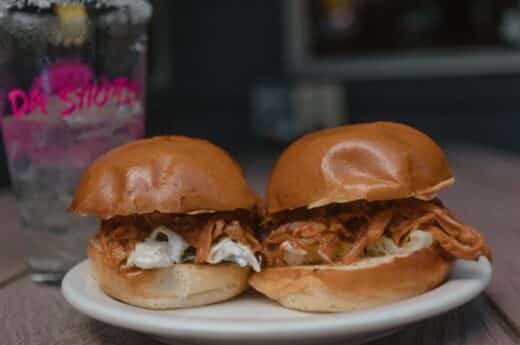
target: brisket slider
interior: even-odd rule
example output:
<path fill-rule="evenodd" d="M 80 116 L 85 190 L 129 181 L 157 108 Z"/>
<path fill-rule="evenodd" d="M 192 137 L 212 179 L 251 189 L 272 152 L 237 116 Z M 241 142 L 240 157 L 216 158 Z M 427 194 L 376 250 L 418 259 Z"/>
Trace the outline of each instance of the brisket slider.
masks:
<path fill-rule="evenodd" d="M 490 256 L 490 252 L 482 236 L 472 228 L 458 221 L 436 196 L 436 192 L 454 182 L 446 157 L 440 147 L 426 135 L 403 124 L 380 122 L 347 126 L 319 131 L 303 137 L 288 147 L 276 163 L 268 186 L 267 217 L 263 224 L 265 235 L 263 243 L 266 268 L 251 277 L 250 284 L 257 290 L 286 307 L 307 311 L 333 312 L 365 309 L 423 293 L 443 283 L 455 258 L 474 260 L 482 256 Z"/>
<path fill-rule="evenodd" d="M 251 269 L 258 271 L 261 267 L 256 254 L 261 248 L 253 234 L 254 224 L 257 224 L 258 197 L 248 185 L 238 164 L 222 149 L 204 140 L 178 136 L 171 136 L 140 140 L 116 148 L 92 163 L 80 180 L 70 210 L 79 215 L 95 215 L 101 220 L 99 230 L 88 244 L 88 252 L 94 276 L 105 293 L 128 304 L 151 309 L 183 308 L 213 303 L 229 299 L 248 288 L 247 282 Z"/>

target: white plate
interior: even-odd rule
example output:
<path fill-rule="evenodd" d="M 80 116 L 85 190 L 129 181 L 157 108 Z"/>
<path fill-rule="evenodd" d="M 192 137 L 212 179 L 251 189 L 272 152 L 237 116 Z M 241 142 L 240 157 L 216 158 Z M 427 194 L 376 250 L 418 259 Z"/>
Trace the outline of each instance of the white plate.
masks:
<path fill-rule="evenodd" d="M 67 301 L 80 311 L 95 319 L 114 325 L 148 334 L 168 343 L 190 342 L 233 345 L 234 344 L 254 344 L 267 343 L 271 345 L 295 343 L 303 344 L 346 343 L 361 343 L 378 338 L 410 323 L 437 315 L 464 304 L 478 295 L 489 284 L 491 277 L 491 267 L 487 259 L 482 257 L 478 262 L 457 260 L 447 282 L 435 289 L 420 296 L 368 310 L 349 313 L 323 314 L 298 312 L 282 308 L 256 293 L 251 291 L 231 301 L 203 307 L 170 311 L 153 311 L 130 306 L 106 296 L 99 288 L 89 272 L 89 262 L 85 261 L 73 268 L 65 277 L 62 284 L 62 291 Z"/>

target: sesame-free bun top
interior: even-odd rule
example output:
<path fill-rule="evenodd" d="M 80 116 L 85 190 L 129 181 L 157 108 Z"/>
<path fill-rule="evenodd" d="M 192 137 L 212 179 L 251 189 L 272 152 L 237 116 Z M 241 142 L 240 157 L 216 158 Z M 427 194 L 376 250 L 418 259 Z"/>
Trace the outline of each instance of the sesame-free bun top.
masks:
<path fill-rule="evenodd" d="M 267 194 L 267 208 L 269 214 L 302 207 L 312 208 L 334 203 L 343 203 L 359 200 L 377 201 L 414 197 L 428 199 L 438 190 L 454 182 L 448 162 L 442 150 L 430 137 L 415 129 L 403 124 L 388 122 L 376 122 L 339 127 L 318 131 L 305 136 L 292 143 L 282 154 L 275 165 L 269 182 Z"/>
<path fill-rule="evenodd" d="M 70 209 L 74 213 L 84 215 L 94 215 L 104 219 L 119 215 L 143 214 L 157 211 L 164 213 L 192 213 L 214 211 L 230 211 L 238 209 L 254 209 L 260 200 L 247 183 L 240 167 L 226 151 L 207 141 L 183 136 L 165 136 L 134 141 L 118 147 L 105 154 L 92 163 L 83 174 L 77 187 Z"/>

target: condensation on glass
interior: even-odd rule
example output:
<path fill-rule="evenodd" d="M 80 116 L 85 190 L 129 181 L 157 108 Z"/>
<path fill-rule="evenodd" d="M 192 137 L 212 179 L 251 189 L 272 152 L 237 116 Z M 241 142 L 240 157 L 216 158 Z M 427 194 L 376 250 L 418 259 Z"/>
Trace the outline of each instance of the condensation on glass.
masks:
<path fill-rule="evenodd" d="M 22 227 L 25 237 L 29 265 L 35 280 L 44 281 L 60 279 L 64 272 L 84 257 L 87 240 L 96 231 L 97 221 L 89 217 L 75 217 L 67 212 L 77 181 L 87 165 L 100 155 L 113 147 L 142 136 L 144 131 L 146 49 L 147 45 L 147 26 L 151 13 L 149 2 L 139 0 L 85 1 L 3 0 L 0 5 L 0 106 L 2 131 L 10 172 L 11 182 L 16 198 Z"/>

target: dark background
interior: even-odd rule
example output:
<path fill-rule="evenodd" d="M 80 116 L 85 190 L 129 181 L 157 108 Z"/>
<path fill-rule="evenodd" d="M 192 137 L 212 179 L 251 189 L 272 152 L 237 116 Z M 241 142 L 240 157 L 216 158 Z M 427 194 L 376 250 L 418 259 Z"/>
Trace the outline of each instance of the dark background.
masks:
<path fill-rule="evenodd" d="M 160 13 L 156 13 L 156 20 L 168 22 L 168 38 L 171 43 L 172 81 L 164 90 L 150 90 L 148 120 L 148 130 L 150 134 L 176 132 L 207 137 L 233 150 L 243 149 L 247 145 L 264 145 L 253 134 L 249 119 L 249 94 L 255 83 L 267 78 L 289 80 L 293 77 L 287 71 L 283 39 L 285 28 L 282 1 L 268 0 L 249 0 L 246 7 L 240 0 L 227 0 L 223 2 L 199 0 L 191 1 L 178 0 L 169 2 Z M 452 138 L 493 145 L 510 150 L 520 151 L 520 139 L 517 133 L 520 128 L 520 101 L 519 97 L 520 75 L 498 76 L 481 76 L 477 75 L 457 78 L 441 77 L 344 82 L 348 89 L 348 111 L 353 122 L 387 119 L 403 121 L 423 129 L 436 138 Z M 152 37 L 152 50 L 156 48 Z"/>
<path fill-rule="evenodd" d="M 159 13 L 155 12 L 157 22 L 155 24 L 160 30 L 164 29 L 163 21 L 168 23 L 168 37 L 171 44 L 172 83 L 158 90 L 151 90 L 149 106 L 148 129 L 150 134 L 177 132 L 186 134 L 206 137 L 231 148 L 237 142 L 247 146 L 255 143 L 250 126 L 249 114 L 249 92 L 255 83 L 265 78 L 287 78 L 283 61 L 282 1 L 248 1 L 246 6 L 242 1 L 165 1 L 158 4 L 166 11 Z M 152 52 L 161 50 L 159 42 L 152 39 L 151 46 Z M 153 75 L 161 73 L 153 63 L 153 57 L 150 67 Z"/>
<path fill-rule="evenodd" d="M 295 77 L 288 72 L 284 43 L 285 23 L 282 1 L 273 0 L 223 1 L 199 0 L 158 0 L 153 2 L 155 7 L 154 17 L 150 27 L 149 82 L 147 105 L 147 135 L 181 134 L 205 137 L 223 146 L 239 157 L 262 150 L 279 151 L 286 143 L 268 141 L 257 136 L 251 124 L 249 100 L 251 91 L 256 83 L 268 79 L 291 82 Z M 460 77 L 438 77 L 344 82 L 348 103 L 349 123 L 382 119 L 402 121 L 418 127 L 442 142 L 456 140 L 489 145 L 508 150 L 520 152 L 520 139 L 518 133 L 520 126 L 520 101 L 519 97 L 520 75 L 480 76 L 476 70 L 474 76 Z M 0 184 L 5 186 L 8 182 L 5 159 L 1 159 Z"/>

